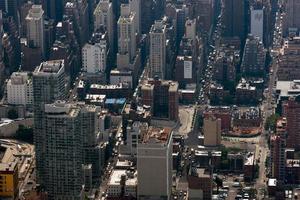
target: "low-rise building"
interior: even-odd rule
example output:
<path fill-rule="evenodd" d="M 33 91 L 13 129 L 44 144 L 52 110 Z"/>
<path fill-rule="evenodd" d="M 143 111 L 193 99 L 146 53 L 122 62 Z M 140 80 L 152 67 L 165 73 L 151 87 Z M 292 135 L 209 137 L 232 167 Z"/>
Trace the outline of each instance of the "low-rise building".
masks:
<path fill-rule="evenodd" d="M 0 197 L 5 198 L 5 197 L 8 198 L 14 199 L 18 197 L 18 166 L 16 161 L 12 161 L 14 162 L 4 163 L 0 163 Z"/>
<path fill-rule="evenodd" d="M 221 131 L 223 132 L 227 132 L 231 130 L 231 111 L 230 107 L 224 106 L 220 106 L 222 107 L 216 106 L 218 107 L 210 107 L 206 110 L 204 111 L 203 116 L 206 117 L 211 115 L 221 119 Z"/>
<path fill-rule="evenodd" d="M 204 168 L 196 168 L 192 167 L 189 172 L 188 177 L 188 193 L 187 195 L 189 200 L 195 200 L 202 199 L 209 200 L 212 198 L 213 180 L 212 175 L 210 171 Z"/>
<path fill-rule="evenodd" d="M 107 193 L 109 198 L 116 197 L 126 197 L 130 196 L 136 198 L 137 194 L 137 187 L 138 181 L 137 176 L 137 172 L 133 171 L 123 170 L 113 170 L 109 179 L 109 181 L 107 185 Z"/>
<path fill-rule="evenodd" d="M 236 88 L 236 103 L 238 104 L 245 105 L 250 104 L 254 104 L 258 103 L 259 99 L 259 97 L 257 94 L 257 92 L 256 87 L 250 85 L 250 83 L 243 78 L 242 78 Z"/>
<path fill-rule="evenodd" d="M 129 84 L 130 87 L 133 87 L 134 84 L 133 79 L 133 75 L 132 71 L 125 71 L 115 70 L 111 70 L 110 75 L 110 84 L 116 85 L 121 83 L 125 83 Z"/>
<path fill-rule="evenodd" d="M 125 83 L 119 83 L 121 84 L 113 85 L 108 85 L 92 84 L 88 90 L 87 93 L 89 94 L 93 94 L 106 95 L 106 98 L 131 98 L 132 92 L 132 91 L 129 85 Z"/>
<path fill-rule="evenodd" d="M 254 153 L 251 153 L 251 152 L 247 154 L 245 159 L 244 166 L 244 177 L 245 181 L 252 181 L 255 177 L 254 178 L 255 174 L 255 158 Z"/>

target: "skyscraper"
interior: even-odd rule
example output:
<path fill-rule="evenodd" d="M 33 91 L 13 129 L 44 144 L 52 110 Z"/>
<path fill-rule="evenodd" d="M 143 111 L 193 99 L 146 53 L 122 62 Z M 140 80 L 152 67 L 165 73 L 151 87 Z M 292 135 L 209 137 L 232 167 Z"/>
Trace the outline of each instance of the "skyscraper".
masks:
<path fill-rule="evenodd" d="M 286 118 L 282 118 L 277 121 L 276 128 L 276 135 L 271 136 L 270 140 L 271 146 L 270 156 L 272 177 L 277 179 L 278 181 L 282 181 L 282 183 L 285 179 L 285 171 L 286 159 L 285 155 L 286 145 L 286 133 L 287 123 Z"/>
<path fill-rule="evenodd" d="M 28 14 L 26 18 L 27 26 L 27 42 L 29 47 L 38 48 L 40 48 L 42 51 L 44 56 L 45 50 L 45 46 L 44 27 L 44 12 L 41 5 L 33 5 Z"/>
<path fill-rule="evenodd" d="M 173 152 L 172 143 L 173 133 L 171 128 L 162 128 L 164 129 L 150 127 L 147 133 L 145 133 L 138 144 L 137 149 L 137 159 L 138 181 L 138 199 L 169 199 L 171 198 L 172 178 L 172 150 Z"/>
<path fill-rule="evenodd" d="M 300 116 L 300 96 L 296 96 L 298 97 L 292 98 L 285 103 L 284 106 L 284 112 L 286 116 L 287 122 L 287 148 L 294 148 L 298 150 L 300 149 L 300 120 L 299 122 Z"/>
<path fill-rule="evenodd" d="M 264 12 L 263 8 L 252 7 L 250 12 L 251 14 L 251 21 L 250 28 L 251 34 L 255 37 L 259 37 L 259 38 L 262 42 L 264 39 Z"/>
<path fill-rule="evenodd" d="M 109 45 L 111 49 L 114 49 L 114 44 L 115 42 L 114 37 L 113 10 L 112 3 L 107 0 L 100 0 L 95 10 L 94 11 L 94 29 L 95 31 L 101 27 L 102 26 L 104 26 L 106 28 L 108 35 L 109 41 Z"/>
<path fill-rule="evenodd" d="M 245 29 L 246 25 L 245 24 L 245 14 L 246 16 L 245 9 L 245 1 L 243 0 L 225 0 L 224 3 L 225 3 L 224 12 L 224 23 L 225 27 L 224 34 L 225 37 L 232 37 L 237 36 L 242 40 L 244 39 L 246 34 Z"/>
<path fill-rule="evenodd" d="M 154 77 L 153 78 L 157 76 L 158 78 L 163 79 L 165 78 L 166 68 L 165 70 L 166 60 L 166 25 L 161 20 L 157 20 L 152 26 L 150 32 L 150 55 L 149 59 L 150 69 L 150 77 Z"/>
<path fill-rule="evenodd" d="M 243 58 L 241 66 L 241 72 L 247 75 L 263 75 L 265 72 L 265 66 L 266 52 L 264 49 L 262 41 L 257 37 L 255 37 L 251 35 L 249 35 L 246 41 L 245 47 L 244 50 Z"/>
<path fill-rule="evenodd" d="M 153 79 L 149 79 L 144 83 L 141 88 L 141 101 L 143 105 L 147 105 L 151 107 L 152 112 L 152 116 L 159 118 L 165 118 L 170 120 L 177 121 L 178 117 L 178 108 L 179 102 L 178 88 L 179 86 L 177 82 L 173 81 Z"/>
<path fill-rule="evenodd" d="M 1 11 L 7 13 L 8 16 L 12 16 L 17 23 L 18 11 L 18 7 L 17 0 L 1 0 L 0 3 L 0 10 L 3 10 Z"/>
<path fill-rule="evenodd" d="M 286 15 L 284 21 L 284 34 L 287 35 L 289 28 L 293 28 L 300 29 L 300 11 L 299 13 L 300 7 L 300 1 L 298 0 L 287 0 L 286 3 Z"/>
<path fill-rule="evenodd" d="M 121 4 L 121 13 L 120 17 L 118 21 L 118 51 L 117 58 L 118 68 L 124 68 L 128 67 L 129 63 L 132 63 L 133 60 L 136 55 L 136 40 L 135 17 L 135 13 L 131 12 L 129 4 Z"/>
<path fill-rule="evenodd" d="M 0 67 L 2 63 L 4 58 L 4 51 L 2 42 L 2 38 L 4 33 L 3 28 L 3 14 L 1 10 L 0 11 Z"/>
<path fill-rule="evenodd" d="M 50 199 L 80 199 L 81 193 L 84 188 L 84 170 L 88 164 L 91 173 L 93 167 L 96 171 L 100 171 L 100 166 L 94 163 L 99 162 L 99 157 L 93 157 L 93 147 L 95 147 L 97 140 L 96 133 L 96 115 L 101 107 L 73 104 L 68 104 L 61 101 L 57 101 L 52 104 L 46 104 L 42 118 L 43 122 L 42 127 L 43 132 L 45 135 L 45 145 L 44 163 L 45 173 L 43 177 L 45 188 L 49 195 Z M 97 155 L 101 155 L 99 151 Z M 89 183 L 86 187 L 90 187 Z"/>
<path fill-rule="evenodd" d="M 129 0 L 130 11 L 133 13 L 135 13 L 135 27 L 137 34 L 140 34 L 141 32 L 141 0 Z"/>
<path fill-rule="evenodd" d="M 142 17 L 141 18 L 141 27 L 142 33 L 146 34 L 150 32 L 149 31 L 154 20 L 154 15 L 153 11 L 154 7 L 154 1 L 152 0 L 141 0 L 141 16 L 144 16 Z"/>
<path fill-rule="evenodd" d="M 43 185 L 47 182 L 47 178 L 45 176 L 47 170 L 45 167 L 46 143 L 46 135 L 44 127 L 45 123 L 44 119 L 44 105 L 48 103 L 52 103 L 56 100 L 61 100 L 65 99 L 66 92 L 65 89 L 65 75 L 64 60 L 54 60 L 41 63 L 35 70 L 33 73 L 33 91 L 34 125 L 34 141 L 36 153 L 37 182 Z"/>

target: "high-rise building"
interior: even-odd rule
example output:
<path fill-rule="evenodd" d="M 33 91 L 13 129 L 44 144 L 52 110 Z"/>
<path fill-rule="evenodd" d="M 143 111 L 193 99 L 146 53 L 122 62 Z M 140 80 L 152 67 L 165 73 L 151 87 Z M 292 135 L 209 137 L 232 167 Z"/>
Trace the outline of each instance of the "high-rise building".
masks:
<path fill-rule="evenodd" d="M 33 2 L 29 1 L 21 5 L 20 10 L 20 23 L 21 29 L 20 36 L 26 38 L 27 31 L 26 16 L 27 16 L 30 9 L 32 8 Z"/>
<path fill-rule="evenodd" d="M 3 14 L 1 10 L 0 11 L 0 67 L 2 62 L 3 62 L 4 56 L 4 50 L 2 40 L 4 32 L 3 27 Z"/>
<path fill-rule="evenodd" d="M 285 41 L 283 48 L 283 52 L 280 57 L 279 61 L 279 65 L 277 74 L 279 82 L 280 81 L 288 81 L 299 80 L 300 78 L 300 70 L 299 66 L 300 58 L 300 37 L 293 37 Z"/>
<path fill-rule="evenodd" d="M 46 140 L 46 136 L 44 127 L 45 123 L 44 118 L 44 104 L 52 103 L 56 100 L 61 100 L 65 99 L 66 94 L 65 83 L 65 75 L 64 60 L 54 60 L 41 63 L 35 70 L 32 77 L 33 83 L 33 91 L 34 125 L 34 141 L 36 153 L 37 183 L 44 185 L 47 181 L 46 173 L 47 169 L 45 168 L 46 162 L 45 163 L 46 147 L 47 145 Z"/>
<path fill-rule="evenodd" d="M 150 106 L 152 111 L 152 116 L 160 118 L 164 118 L 175 121 L 178 119 L 178 87 L 179 87 L 177 82 L 164 80 L 153 79 L 149 79 L 146 83 L 142 85 L 141 90 L 141 101 L 143 105 L 145 105 Z"/>
<path fill-rule="evenodd" d="M 241 66 L 241 72 L 247 75 L 263 75 L 265 72 L 265 66 L 266 52 L 263 45 L 262 41 L 258 38 L 251 35 L 249 35 L 246 41 L 245 47 L 244 50 L 243 58 Z"/>
<path fill-rule="evenodd" d="M 99 42 L 101 43 L 91 44 L 85 44 L 85 45 L 82 49 L 82 62 L 84 70 L 88 73 L 100 73 L 98 72 L 104 73 L 106 69 L 107 57 L 106 41 L 104 40 L 103 40 Z"/>
<path fill-rule="evenodd" d="M 101 27 L 105 27 L 107 31 L 109 40 L 109 45 L 110 49 L 114 49 L 114 41 L 115 43 L 114 36 L 113 11 L 112 3 L 108 0 L 100 0 L 95 10 L 94 11 L 94 31 L 95 31 Z"/>
<path fill-rule="evenodd" d="M 26 18 L 27 26 L 26 31 L 27 29 L 27 42 L 29 47 L 38 48 L 40 48 L 42 51 L 44 56 L 45 50 L 45 46 L 44 27 L 44 12 L 41 5 L 33 5 L 28 14 Z"/>
<path fill-rule="evenodd" d="M 286 133 L 287 123 L 286 118 L 282 118 L 277 121 L 276 128 L 276 135 L 271 136 L 270 142 L 271 144 L 270 158 L 271 166 L 271 171 L 272 177 L 277 179 L 279 181 L 284 182 L 285 178 L 286 156 L 285 158 L 286 142 Z"/>
<path fill-rule="evenodd" d="M 242 0 L 225 0 L 224 3 L 224 23 L 225 27 L 224 34 L 225 37 L 233 37 L 237 36 L 238 37 L 242 40 L 245 38 L 246 34 L 245 26 L 246 28 L 245 21 L 246 14 L 245 9 L 245 4 L 246 2 Z"/>
<path fill-rule="evenodd" d="M 300 7 L 300 1 L 298 0 L 287 0 L 286 3 L 286 10 L 285 14 L 286 14 L 284 21 L 284 28 L 283 33 L 287 36 L 290 28 L 295 28 L 299 30 L 300 28 L 300 11 L 299 13 Z"/>
<path fill-rule="evenodd" d="M 12 16 L 17 23 L 18 17 L 18 1 L 16 0 L 1 0 L 0 3 L 0 10 L 3 10 L 1 11 L 5 13 L 9 16 Z"/>
<path fill-rule="evenodd" d="M 55 20 L 56 22 L 61 20 L 63 15 L 63 1 L 59 0 L 43 0 L 41 1 L 43 8 L 44 12 L 45 10 L 45 15 L 49 17 L 48 18 Z"/>
<path fill-rule="evenodd" d="M 221 144 L 221 119 L 217 118 L 213 116 L 207 116 L 204 120 L 203 132 L 204 134 L 204 145 L 207 146 L 216 146 Z"/>
<path fill-rule="evenodd" d="M 130 11 L 133 13 L 135 13 L 135 22 L 136 20 L 135 25 L 136 32 L 139 36 L 141 33 L 141 0 L 129 0 Z"/>
<path fill-rule="evenodd" d="M 33 101 L 33 93 L 32 82 L 28 75 L 28 73 L 24 72 L 14 72 L 11 76 L 7 83 L 7 101 L 9 104 L 20 105 L 32 105 Z"/>
<path fill-rule="evenodd" d="M 296 96 L 298 97 L 292 98 L 285 103 L 284 106 L 284 111 L 287 121 L 287 147 L 290 148 L 300 149 L 300 120 L 299 122 L 300 116 L 300 96 Z"/>
<path fill-rule="evenodd" d="M 153 14 L 154 6 L 154 1 L 152 0 L 141 0 L 141 16 L 144 16 L 142 17 L 141 18 L 141 29 L 143 34 L 145 34 L 149 33 L 149 31 L 154 20 L 154 12 Z"/>
<path fill-rule="evenodd" d="M 184 36 L 189 39 L 194 40 L 195 40 L 197 35 L 196 24 L 196 19 L 190 20 L 192 19 L 188 19 L 187 21 L 186 19 L 185 26 L 185 34 Z"/>
<path fill-rule="evenodd" d="M 99 111 L 100 107 L 75 104 L 68 104 L 62 101 L 56 101 L 54 104 L 45 104 L 42 119 L 42 132 L 45 137 L 45 144 L 44 165 L 45 173 L 43 177 L 45 189 L 48 193 L 50 199 L 80 199 L 83 189 L 91 187 L 92 170 L 94 167 L 96 172 L 102 170 L 98 164 L 101 153 L 97 147 L 97 133 L 96 129 L 97 125 L 96 117 Z M 89 179 L 91 181 L 83 181 L 86 176 L 87 166 L 90 172 Z M 94 155 L 99 154 L 95 158 Z"/>
<path fill-rule="evenodd" d="M 143 135 L 143 136 L 137 146 L 137 159 L 138 181 L 138 198 L 141 199 L 171 199 L 172 177 L 172 152 L 173 150 L 172 145 L 173 131 L 169 128 L 164 128 L 162 129 L 158 128 L 150 127 L 147 133 Z"/>
<path fill-rule="evenodd" d="M 81 44 L 82 46 L 87 42 L 90 37 L 91 32 L 89 20 L 89 9 L 88 0 L 78 0 L 77 3 L 77 8 L 79 15 L 79 19 L 77 23 L 80 25 L 80 32 Z"/>
<path fill-rule="evenodd" d="M 192 6 L 191 16 L 196 19 L 197 19 L 201 28 L 207 32 L 209 32 L 211 27 L 213 23 L 213 4 L 214 4 L 213 0 L 191 0 L 191 8 Z"/>
<path fill-rule="evenodd" d="M 263 8 L 260 8 L 252 7 L 250 13 L 251 13 L 251 17 L 250 32 L 254 37 L 258 37 L 262 42 L 264 39 L 264 12 Z"/>
<path fill-rule="evenodd" d="M 157 20 L 152 26 L 150 32 L 150 54 L 149 59 L 150 77 L 154 78 L 155 77 L 159 77 L 157 78 L 163 79 L 165 78 L 166 68 L 165 70 L 166 60 L 166 25 L 162 22 L 164 21 Z"/>
<path fill-rule="evenodd" d="M 119 69 L 126 68 L 128 68 L 130 62 L 131 63 L 132 63 L 136 55 L 136 33 L 135 22 L 136 24 L 135 17 L 135 13 L 131 12 L 129 4 L 121 4 L 121 13 L 120 17 L 118 21 L 118 45 L 117 64 Z"/>

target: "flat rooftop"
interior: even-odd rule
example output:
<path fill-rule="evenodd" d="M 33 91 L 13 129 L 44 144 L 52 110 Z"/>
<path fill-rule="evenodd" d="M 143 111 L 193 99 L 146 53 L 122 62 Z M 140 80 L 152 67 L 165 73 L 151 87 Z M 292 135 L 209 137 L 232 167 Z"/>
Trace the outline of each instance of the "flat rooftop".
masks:
<path fill-rule="evenodd" d="M 35 69 L 35 73 L 41 73 L 52 74 L 56 74 L 60 72 L 64 69 L 64 60 L 52 60 L 50 61 L 46 61 L 41 63 L 40 66 L 39 66 Z"/>
<path fill-rule="evenodd" d="M 130 177 L 127 176 L 127 170 L 113 170 L 109 180 L 108 185 L 119 185 L 121 184 L 121 180 L 122 176 L 126 176 L 126 185 L 128 184 L 132 185 L 130 184 L 135 184 L 136 186 L 137 182 L 137 178 L 136 176 Z"/>
<path fill-rule="evenodd" d="M 148 131 L 144 136 L 142 140 L 142 143 L 166 143 L 169 139 L 171 135 L 172 131 L 172 128 L 167 127 L 163 128 L 151 127 L 148 130 Z"/>

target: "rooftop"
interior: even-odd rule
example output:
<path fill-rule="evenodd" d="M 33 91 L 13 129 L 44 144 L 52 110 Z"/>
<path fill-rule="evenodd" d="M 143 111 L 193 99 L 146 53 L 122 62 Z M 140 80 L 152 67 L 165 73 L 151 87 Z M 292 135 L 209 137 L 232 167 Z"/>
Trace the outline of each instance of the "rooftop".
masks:
<path fill-rule="evenodd" d="M 286 167 L 295 167 L 299 168 L 300 166 L 300 160 L 296 159 L 287 159 L 286 162 Z"/>
<path fill-rule="evenodd" d="M 148 132 L 143 136 L 142 143 L 166 143 L 169 139 L 172 133 L 172 128 L 166 127 L 165 128 L 149 127 Z"/>
<path fill-rule="evenodd" d="M 9 172 L 14 172 L 15 169 L 17 165 L 17 162 L 15 161 L 7 163 L 0 163 L 0 172 L 4 172 L 2 171 Z"/>
<path fill-rule="evenodd" d="M 64 70 L 64 60 L 49 60 L 51 61 L 46 61 L 41 63 L 40 66 L 37 67 L 34 72 L 36 74 L 59 74 L 63 72 Z"/>
<path fill-rule="evenodd" d="M 126 184 L 133 185 L 137 185 L 137 177 L 134 173 L 133 176 L 129 176 L 133 174 L 129 174 L 132 173 L 127 171 L 128 170 L 113 170 L 113 172 L 112 172 L 109 180 L 108 185 L 119 185 L 121 184 L 121 180 L 123 176 L 126 177 L 126 183 L 124 184 L 128 185 Z"/>
<path fill-rule="evenodd" d="M 268 186 L 274 187 L 277 186 L 277 179 L 273 179 L 271 177 L 268 181 Z"/>
<path fill-rule="evenodd" d="M 254 157 L 254 153 L 251 153 L 251 152 L 247 154 L 246 159 L 244 165 L 254 165 L 254 161 L 255 161 Z"/>

